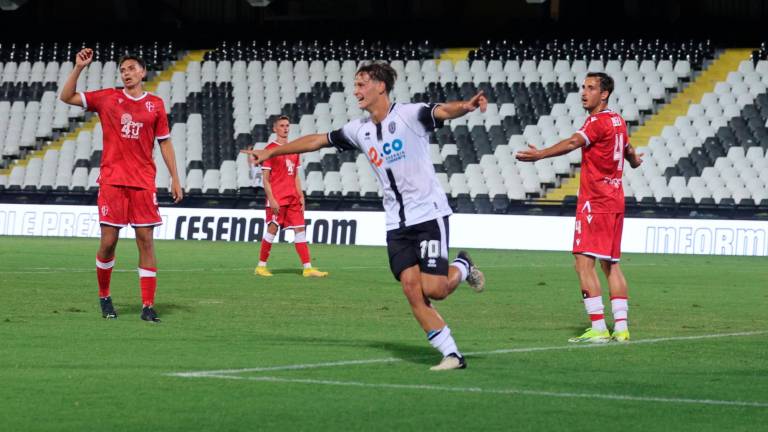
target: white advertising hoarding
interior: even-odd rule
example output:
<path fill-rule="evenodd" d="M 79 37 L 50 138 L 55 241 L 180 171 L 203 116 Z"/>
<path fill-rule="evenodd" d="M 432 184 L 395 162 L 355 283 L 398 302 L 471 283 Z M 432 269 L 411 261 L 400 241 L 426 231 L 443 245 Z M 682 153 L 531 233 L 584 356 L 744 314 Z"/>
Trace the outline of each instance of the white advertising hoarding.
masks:
<path fill-rule="evenodd" d="M 768 221 L 627 218 L 625 222 L 622 246 L 622 252 L 725 255 L 768 256 Z M 452 247 L 504 249 L 570 251 L 572 242 L 574 217 L 455 214 L 450 219 L 450 242 Z M 212 209 L 161 207 L 164 224 L 155 230 L 155 239 L 226 241 L 260 241 L 265 229 L 264 210 Z M 0 235 L 80 237 L 99 237 L 98 209 L 94 206 L 20 205 L 0 204 Z M 338 244 L 385 245 L 384 212 L 339 212 L 307 211 L 306 215 L 308 240 L 313 243 Z M 123 229 L 121 235 L 133 237 L 132 229 Z M 281 240 L 290 240 L 292 235 L 283 236 L 281 232 Z"/>

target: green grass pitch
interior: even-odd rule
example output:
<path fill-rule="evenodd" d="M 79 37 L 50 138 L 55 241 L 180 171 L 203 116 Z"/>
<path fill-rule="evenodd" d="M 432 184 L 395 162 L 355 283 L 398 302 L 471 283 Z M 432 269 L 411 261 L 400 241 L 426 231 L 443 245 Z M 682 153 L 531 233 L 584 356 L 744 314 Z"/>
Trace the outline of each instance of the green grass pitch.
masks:
<path fill-rule="evenodd" d="M 630 325 L 633 343 L 581 348 L 566 343 L 587 325 L 570 253 L 473 250 L 472 256 L 488 278 L 486 292 L 477 295 L 465 286 L 436 306 L 447 321 L 468 361 L 467 370 L 437 373 L 427 370 L 441 358 L 428 344 L 388 268 L 385 248 L 311 245 L 313 262 L 332 275 L 323 281 L 302 279 L 293 245 L 275 245 L 270 264 L 276 276 L 263 280 L 252 275 L 259 244 L 165 241 L 156 244 L 159 261 L 157 309 L 163 322 L 157 326 L 140 320 L 136 247 L 131 240 L 120 240 L 111 290 L 120 319 L 102 320 L 98 307 L 94 266 L 97 239 L 0 238 L 0 430 L 8 431 L 156 430 L 161 431 L 324 430 L 707 431 L 756 431 L 768 425 L 768 258 L 691 256 L 625 255 L 622 264 L 630 285 Z"/>

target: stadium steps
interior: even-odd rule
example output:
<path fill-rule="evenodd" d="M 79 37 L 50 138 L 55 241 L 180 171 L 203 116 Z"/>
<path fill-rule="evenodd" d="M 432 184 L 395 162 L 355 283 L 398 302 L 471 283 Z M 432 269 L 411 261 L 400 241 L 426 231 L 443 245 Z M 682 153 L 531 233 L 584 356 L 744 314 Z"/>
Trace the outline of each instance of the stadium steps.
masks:
<path fill-rule="evenodd" d="M 576 196 L 578 192 L 580 177 L 580 173 L 576 172 L 573 177 L 570 177 L 562 180 L 560 187 L 549 190 L 543 197 L 536 199 L 539 201 L 552 201 L 553 206 L 564 200 L 566 196 L 572 195 Z M 542 204 L 547 204 L 543 202 Z"/>
<path fill-rule="evenodd" d="M 705 93 L 714 91 L 715 84 L 720 81 L 725 81 L 729 72 L 737 70 L 740 62 L 751 57 L 752 48 L 735 48 L 727 49 L 706 68 L 694 81 L 678 94 L 674 98 L 634 132 L 630 138 L 634 148 L 646 146 L 651 137 L 660 135 L 665 126 L 673 124 L 678 117 L 686 115 L 690 104 L 699 103 Z"/>
<path fill-rule="evenodd" d="M 717 82 L 726 80 L 728 73 L 737 70 L 740 62 L 751 57 L 752 48 L 734 48 L 727 49 L 717 58 L 689 85 L 675 96 L 670 102 L 664 106 L 633 133 L 630 140 L 635 148 L 647 145 L 650 138 L 654 136 L 659 136 L 665 126 L 673 124 L 677 117 L 686 115 L 690 104 L 699 103 L 704 94 L 713 91 Z M 579 172 L 572 177 L 563 180 L 560 187 L 549 190 L 545 195 L 537 200 L 559 204 L 567 195 L 577 195 L 579 183 Z"/>
<path fill-rule="evenodd" d="M 193 61 L 197 61 L 202 62 L 205 54 L 208 50 L 195 50 L 189 52 L 183 57 L 177 61 L 169 68 L 156 75 L 152 80 L 145 85 L 145 90 L 151 92 L 155 91 L 159 83 L 163 81 L 170 81 L 175 72 L 185 72 L 189 63 Z M 169 106 L 165 108 L 169 111 Z"/>
<path fill-rule="evenodd" d="M 24 159 L 19 159 L 15 160 L 13 165 L 4 170 L 0 170 L 0 175 L 9 175 L 13 166 L 27 166 L 30 160 L 37 158 L 43 158 L 48 150 L 57 150 L 61 149 L 63 143 L 68 140 L 76 140 L 78 135 L 84 131 L 92 131 L 95 127 L 99 120 L 98 116 L 94 115 L 84 122 L 78 127 L 62 135 L 48 145 L 41 149 L 30 152 Z M 207 50 L 195 50 L 189 52 L 169 68 L 164 70 L 156 75 L 144 85 L 144 89 L 149 92 L 154 92 L 160 82 L 170 80 L 174 72 L 181 71 L 186 71 L 187 65 L 193 61 L 202 61 Z"/>

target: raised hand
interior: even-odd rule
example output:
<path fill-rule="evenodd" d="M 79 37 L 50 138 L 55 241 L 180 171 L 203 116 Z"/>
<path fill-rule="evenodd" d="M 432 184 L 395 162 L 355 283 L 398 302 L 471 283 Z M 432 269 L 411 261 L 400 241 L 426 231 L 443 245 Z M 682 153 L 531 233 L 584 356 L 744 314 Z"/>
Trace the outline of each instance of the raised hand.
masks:
<path fill-rule="evenodd" d="M 534 145 L 528 144 L 529 150 L 522 150 L 517 152 L 515 156 L 517 160 L 528 162 L 534 162 L 541 159 L 541 150 L 537 149 Z"/>
<path fill-rule="evenodd" d="M 83 68 L 87 66 L 92 62 L 93 58 L 93 50 L 89 48 L 85 48 L 77 53 L 76 58 L 76 65 Z"/>
<path fill-rule="evenodd" d="M 478 108 L 484 113 L 486 111 L 488 103 L 487 97 L 485 96 L 483 91 L 481 90 L 468 101 L 464 104 L 468 111 L 473 111 Z"/>

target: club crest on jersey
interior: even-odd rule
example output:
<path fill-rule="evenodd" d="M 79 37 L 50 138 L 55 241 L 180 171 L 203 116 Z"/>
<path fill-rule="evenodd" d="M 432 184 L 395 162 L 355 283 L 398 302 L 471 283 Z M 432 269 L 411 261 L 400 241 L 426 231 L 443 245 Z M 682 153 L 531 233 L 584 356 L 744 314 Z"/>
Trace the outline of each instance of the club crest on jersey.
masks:
<path fill-rule="evenodd" d="M 396 130 L 396 123 L 393 121 L 388 124 L 388 130 L 390 134 L 394 134 Z"/>
<path fill-rule="evenodd" d="M 155 108 L 154 102 L 148 101 L 145 104 L 145 106 L 148 112 L 153 112 Z"/>
<path fill-rule="evenodd" d="M 108 206 L 105 205 L 101 207 L 101 210 L 102 216 L 107 216 L 108 212 Z"/>

